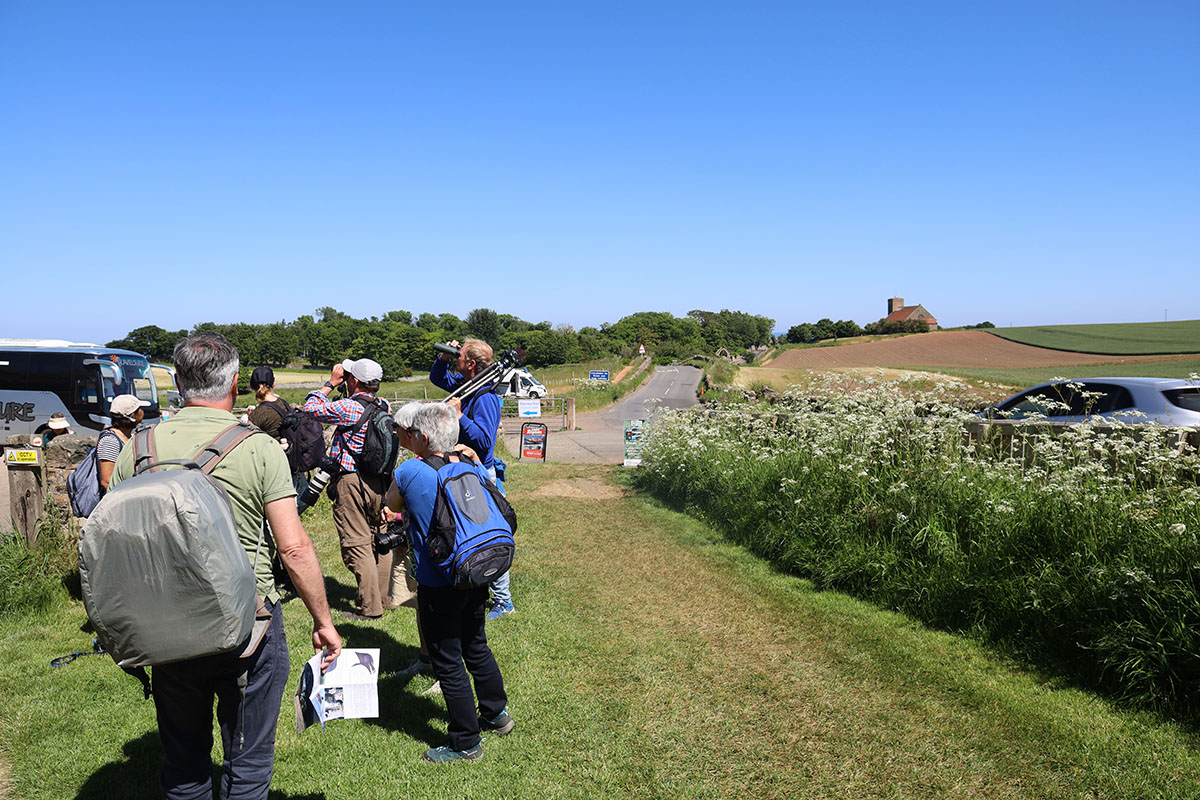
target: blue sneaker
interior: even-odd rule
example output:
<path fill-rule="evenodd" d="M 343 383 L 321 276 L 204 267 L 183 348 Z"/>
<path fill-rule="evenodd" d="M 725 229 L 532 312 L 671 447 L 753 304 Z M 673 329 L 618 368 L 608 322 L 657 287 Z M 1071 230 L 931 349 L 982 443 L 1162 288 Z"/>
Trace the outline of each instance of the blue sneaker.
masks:
<path fill-rule="evenodd" d="M 462 760 L 479 760 L 483 754 L 482 745 L 478 744 L 469 750 L 454 750 L 448 745 L 430 749 L 424 753 L 422 760 L 433 763 L 449 763 Z"/>
<path fill-rule="evenodd" d="M 499 735 L 506 735 L 512 731 L 515 724 L 513 719 L 509 713 L 507 707 L 499 714 L 489 720 L 479 717 L 479 724 L 480 730 L 493 732 Z"/>
<path fill-rule="evenodd" d="M 495 603 L 485 617 L 489 620 L 494 620 L 514 613 L 515 609 L 513 603 Z"/>

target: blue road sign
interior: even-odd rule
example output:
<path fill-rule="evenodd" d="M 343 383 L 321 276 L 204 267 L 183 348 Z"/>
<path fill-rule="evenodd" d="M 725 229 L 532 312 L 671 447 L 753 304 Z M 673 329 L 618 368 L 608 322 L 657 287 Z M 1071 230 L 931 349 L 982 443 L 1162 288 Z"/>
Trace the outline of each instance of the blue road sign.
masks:
<path fill-rule="evenodd" d="M 609 381 L 610 377 L 610 374 L 608 370 L 591 370 L 588 377 L 592 380 L 605 381 Z"/>

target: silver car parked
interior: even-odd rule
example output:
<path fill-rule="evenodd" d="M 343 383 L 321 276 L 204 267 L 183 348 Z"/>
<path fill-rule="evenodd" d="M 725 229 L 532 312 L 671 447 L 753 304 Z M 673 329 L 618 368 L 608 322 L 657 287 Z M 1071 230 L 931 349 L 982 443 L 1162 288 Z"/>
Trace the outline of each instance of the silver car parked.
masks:
<path fill-rule="evenodd" d="M 998 419 L 1044 419 L 1055 422 L 1112 421 L 1137 424 L 1149 423 L 1173 426 L 1200 426 L 1200 383 L 1177 379 L 1134 377 L 1112 377 L 1050 382 L 1031 387 L 984 411 L 981 416 Z"/>

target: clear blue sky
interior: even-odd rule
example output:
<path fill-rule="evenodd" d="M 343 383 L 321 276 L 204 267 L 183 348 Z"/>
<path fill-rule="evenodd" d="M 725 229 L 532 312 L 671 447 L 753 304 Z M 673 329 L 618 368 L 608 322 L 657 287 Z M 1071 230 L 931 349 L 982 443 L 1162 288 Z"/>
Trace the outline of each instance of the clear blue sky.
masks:
<path fill-rule="evenodd" d="M 595 326 L 638 310 L 738 309 L 775 318 L 777 330 L 822 317 L 874 321 L 894 294 L 925 305 L 944 325 L 1115 322 L 1200 318 L 1200 5 L 1185 2 L 682 2 L 524 2 L 67 2 L 0 0 L 0 334 L 107 341 L 145 323 L 183 329 L 199 322 L 288 321 L 327 304 L 358 317 L 399 309 L 459 314 L 484 306 L 535 321 Z"/>

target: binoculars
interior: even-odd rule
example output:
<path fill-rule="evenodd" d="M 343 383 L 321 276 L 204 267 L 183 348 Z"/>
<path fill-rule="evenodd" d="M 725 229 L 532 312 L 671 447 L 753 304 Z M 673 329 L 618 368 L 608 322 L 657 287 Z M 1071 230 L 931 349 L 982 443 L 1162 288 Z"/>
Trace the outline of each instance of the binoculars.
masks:
<path fill-rule="evenodd" d="M 460 349 L 443 342 L 437 342 L 432 345 L 437 352 L 450 355 L 456 358 L 459 356 Z"/>

